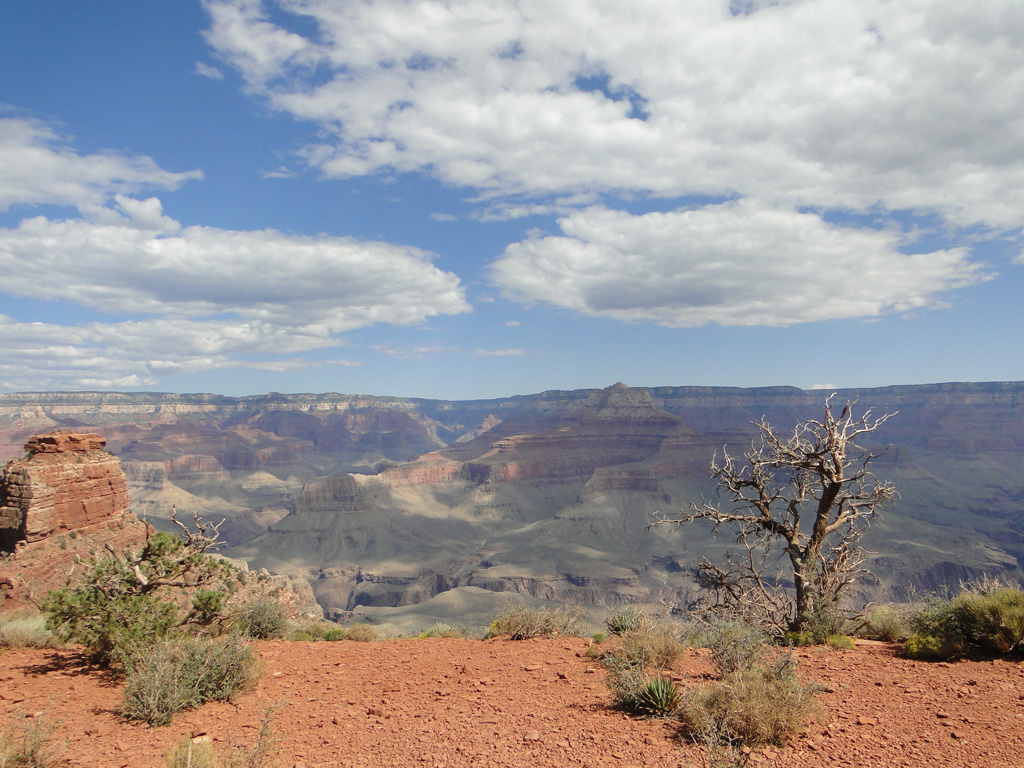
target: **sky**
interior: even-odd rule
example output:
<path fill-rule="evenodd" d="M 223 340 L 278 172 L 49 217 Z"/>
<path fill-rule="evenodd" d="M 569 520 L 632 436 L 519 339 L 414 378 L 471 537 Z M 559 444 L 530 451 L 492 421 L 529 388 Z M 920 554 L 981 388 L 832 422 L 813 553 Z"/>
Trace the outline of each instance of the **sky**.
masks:
<path fill-rule="evenodd" d="M 1024 18 L 1018 2 L 943 0 L 452 0 L 89 0 L 7 0 L 0 5 L 0 391 L 102 390 L 222 393 L 333 392 L 453 399 L 489 398 L 614 384 L 835 387 L 1024 379 L 1024 255 Z"/>

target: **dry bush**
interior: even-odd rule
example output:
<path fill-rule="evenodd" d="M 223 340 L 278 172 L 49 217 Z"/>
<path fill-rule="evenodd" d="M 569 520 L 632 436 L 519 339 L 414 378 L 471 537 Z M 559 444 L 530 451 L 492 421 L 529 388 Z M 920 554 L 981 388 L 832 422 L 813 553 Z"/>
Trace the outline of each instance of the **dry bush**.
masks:
<path fill-rule="evenodd" d="M 864 616 L 864 625 L 860 631 L 863 636 L 873 639 L 891 642 L 899 642 L 905 639 L 909 634 L 906 610 L 894 605 L 887 604 L 873 606 L 867 610 Z"/>
<path fill-rule="evenodd" d="M 580 636 L 584 626 L 582 611 L 577 607 L 568 607 L 556 610 L 541 608 L 531 608 L 519 600 L 509 603 L 499 616 L 491 622 L 487 637 L 509 636 L 513 641 L 537 637 Z"/>
<path fill-rule="evenodd" d="M 611 635 L 620 636 L 632 632 L 637 632 L 650 626 L 651 620 L 644 608 L 632 605 L 626 605 L 614 609 L 608 613 L 605 619 L 605 625 Z"/>
<path fill-rule="evenodd" d="M 231 628 L 236 629 L 247 637 L 254 639 L 272 639 L 284 637 L 290 627 L 284 608 L 279 601 L 272 596 L 264 594 L 256 597 L 234 608 L 228 618 L 227 623 Z"/>
<path fill-rule="evenodd" d="M 372 625 L 364 623 L 357 623 L 346 630 L 344 639 L 357 642 L 371 642 L 379 639 L 377 632 Z"/>
<path fill-rule="evenodd" d="M 678 630 L 670 625 L 649 623 L 640 629 L 623 634 L 617 647 L 609 653 L 623 657 L 629 664 L 657 670 L 669 669 L 686 646 L 679 636 Z"/>
<path fill-rule="evenodd" d="M 199 706 L 208 701 L 227 700 L 254 687 L 259 675 L 259 664 L 251 645 L 233 636 L 217 640 L 181 638 L 161 642 L 130 658 L 126 664 L 125 682 L 120 712 L 128 719 L 142 720 L 151 725 L 167 725 L 178 711 Z"/>
<path fill-rule="evenodd" d="M 687 690 L 679 711 L 684 733 L 696 741 L 708 745 L 739 745 L 752 747 L 771 744 L 781 745 L 802 731 L 818 708 L 813 693 L 813 686 L 800 683 L 796 676 L 795 662 L 787 654 L 780 654 L 772 663 L 737 670 L 728 674 L 719 682 Z"/>
<path fill-rule="evenodd" d="M 54 735 L 58 724 L 47 714 L 37 717 L 12 719 L 11 723 L 0 730 L 0 768 L 54 768 L 59 765 L 63 764 L 62 757 L 67 747 L 67 742 L 55 740 Z"/>
<path fill-rule="evenodd" d="M 462 639 L 469 637 L 469 631 L 462 627 L 456 627 L 443 622 L 437 622 L 416 636 L 421 639 L 430 638 L 439 638 Z"/>

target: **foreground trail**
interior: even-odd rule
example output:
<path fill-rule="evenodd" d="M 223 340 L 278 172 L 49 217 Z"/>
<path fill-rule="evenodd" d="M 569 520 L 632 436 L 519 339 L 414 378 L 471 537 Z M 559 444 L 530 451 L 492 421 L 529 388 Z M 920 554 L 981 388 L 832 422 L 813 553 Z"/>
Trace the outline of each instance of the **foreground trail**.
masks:
<path fill-rule="evenodd" d="M 258 646 L 266 670 L 258 688 L 233 704 L 217 703 L 178 716 L 168 728 L 151 728 L 126 722 L 115 714 L 121 688 L 106 676 L 80 666 L 71 652 L 20 651 L 0 653 L 0 716 L 44 713 L 59 722 L 58 738 L 69 741 L 66 757 L 71 765 L 160 768 L 168 751 L 185 737 L 206 733 L 221 747 L 252 744 L 265 712 L 273 707 L 274 756 L 284 768 L 373 768 L 433 766 L 448 768 L 561 768 L 565 766 L 654 766 L 672 768 L 702 765 L 700 750 L 681 743 L 666 722 L 633 720 L 612 709 L 599 664 L 583 656 L 589 641 L 572 639 L 513 642 L 426 639 L 365 643 L 312 643 L 262 642 Z M 822 685 L 823 720 L 786 748 L 765 750 L 754 762 L 774 766 L 1020 766 L 1024 748 L 1024 667 L 1010 662 L 927 664 L 899 659 L 883 644 L 862 644 L 855 651 L 799 650 L 803 672 Z M 684 684 L 698 684 L 710 674 L 705 652 L 690 650 L 673 671 Z"/>

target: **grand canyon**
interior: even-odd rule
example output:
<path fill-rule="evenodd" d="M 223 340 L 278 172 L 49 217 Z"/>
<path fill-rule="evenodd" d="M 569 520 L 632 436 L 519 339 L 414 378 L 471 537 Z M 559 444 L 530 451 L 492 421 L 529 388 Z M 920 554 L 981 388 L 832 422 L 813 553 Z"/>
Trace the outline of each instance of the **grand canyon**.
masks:
<path fill-rule="evenodd" d="M 622 603 L 678 605 L 693 591 L 691 568 L 702 556 L 721 554 L 732 542 L 702 526 L 646 528 L 657 513 L 670 515 L 694 501 L 716 498 L 707 468 L 713 455 L 747 449 L 761 417 L 785 432 L 801 419 L 821 416 L 827 392 L 791 388 L 631 387 L 619 384 L 600 390 L 557 391 L 492 400 L 448 401 L 333 394 L 272 394 L 256 397 L 139 393 L 17 393 L 0 395 L 0 462 L 20 456 L 29 436 L 63 427 L 102 434 L 124 468 L 134 514 L 164 528 L 173 508 L 220 520 L 226 555 L 258 568 L 308 581 L 326 617 L 358 619 L 406 631 L 440 620 L 479 626 L 509 594 L 601 608 Z M 894 414 L 865 447 L 884 454 L 872 464 L 877 475 L 896 484 L 900 499 L 876 519 L 865 540 L 876 581 L 860 583 L 854 601 L 901 599 L 926 591 L 942 591 L 984 574 L 1019 581 L 1024 519 L 1024 384 L 1020 383 L 965 383 L 839 391 L 836 399 Z"/>

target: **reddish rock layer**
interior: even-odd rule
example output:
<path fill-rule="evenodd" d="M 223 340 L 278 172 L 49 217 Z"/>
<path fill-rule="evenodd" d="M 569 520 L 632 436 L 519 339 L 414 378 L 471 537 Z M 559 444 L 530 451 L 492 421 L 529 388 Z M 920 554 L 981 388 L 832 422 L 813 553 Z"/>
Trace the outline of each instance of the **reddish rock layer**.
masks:
<path fill-rule="evenodd" d="M 11 551 L 21 542 L 34 543 L 53 535 L 103 525 L 112 519 L 119 519 L 129 510 L 130 500 L 123 471 L 118 458 L 101 450 L 106 441 L 98 435 L 76 433 L 65 430 L 33 437 L 25 446 L 30 456 L 9 462 L 0 484 L 0 548 Z"/>

